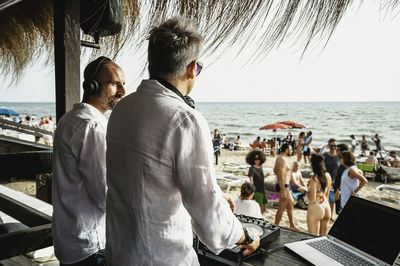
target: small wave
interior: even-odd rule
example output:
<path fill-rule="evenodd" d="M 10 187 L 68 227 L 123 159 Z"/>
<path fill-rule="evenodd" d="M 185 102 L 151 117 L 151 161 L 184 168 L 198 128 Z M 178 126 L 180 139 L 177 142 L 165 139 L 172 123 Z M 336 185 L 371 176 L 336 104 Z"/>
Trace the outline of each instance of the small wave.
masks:
<path fill-rule="evenodd" d="M 247 126 L 236 124 L 226 124 L 223 126 L 238 128 L 242 128 Z"/>

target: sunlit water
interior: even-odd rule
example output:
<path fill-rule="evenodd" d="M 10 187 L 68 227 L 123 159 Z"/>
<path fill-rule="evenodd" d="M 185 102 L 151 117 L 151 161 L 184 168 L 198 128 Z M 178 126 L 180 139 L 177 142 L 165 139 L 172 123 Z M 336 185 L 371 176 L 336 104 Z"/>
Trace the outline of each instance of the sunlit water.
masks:
<path fill-rule="evenodd" d="M 371 148 L 375 147 L 371 139 L 376 133 L 380 134 L 385 149 L 400 149 L 400 102 L 370 103 L 339 103 L 335 102 L 315 103 L 207 103 L 201 102 L 196 104 L 196 109 L 201 112 L 208 121 L 211 132 L 215 127 L 228 136 L 235 137 L 239 134 L 246 145 L 258 136 L 270 138 L 276 135 L 270 130 L 258 130 L 264 125 L 285 120 L 291 120 L 304 124 L 307 128 L 302 130 L 312 130 L 314 146 L 319 146 L 326 143 L 329 138 L 336 138 L 339 143 L 350 143 L 350 135 L 354 134 L 359 141 L 362 135 L 366 135 Z M 35 115 L 37 122 L 43 116 L 51 115 L 55 118 L 55 103 L 0 103 L 0 107 L 10 108 L 18 112 L 23 116 L 27 114 Z M 277 135 L 287 135 L 289 130 L 278 130 Z M 297 137 L 301 129 L 293 129 L 289 131 Z"/>

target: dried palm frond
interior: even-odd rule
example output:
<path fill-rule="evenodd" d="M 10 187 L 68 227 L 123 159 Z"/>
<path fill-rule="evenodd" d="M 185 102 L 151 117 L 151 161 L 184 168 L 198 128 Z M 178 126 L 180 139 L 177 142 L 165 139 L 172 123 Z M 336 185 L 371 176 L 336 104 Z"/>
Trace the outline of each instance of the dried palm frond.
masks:
<path fill-rule="evenodd" d="M 176 15 L 182 15 L 192 18 L 198 25 L 206 41 L 205 52 L 211 54 L 222 54 L 226 48 L 236 44 L 240 47 L 239 52 L 246 48 L 250 42 L 255 47 L 253 59 L 264 56 L 274 47 L 278 46 L 289 39 L 294 40 L 302 49 L 304 54 L 312 41 L 328 41 L 346 10 L 354 0 L 283 0 L 279 1 L 267 0 L 151 0 L 144 1 L 132 0 L 124 0 L 124 13 L 125 21 L 121 32 L 117 35 L 100 39 L 102 50 L 90 50 L 93 56 L 100 53 L 114 56 L 121 52 L 122 48 L 132 48 L 135 52 L 142 45 L 151 26 L 156 25 L 169 18 Z M 24 69 L 40 55 L 48 54 L 49 62 L 53 62 L 53 0 L 25 0 L 0 12 L 0 48 L 1 54 L 0 71 L 4 74 L 12 74 L 15 80 L 22 75 Z M 382 7 L 389 11 L 398 8 L 399 1 L 395 0 L 382 1 Z M 82 34 L 82 38 L 87 40 L 92 38 Z M 83 52 L 89 51 L 85 48 Z"/>

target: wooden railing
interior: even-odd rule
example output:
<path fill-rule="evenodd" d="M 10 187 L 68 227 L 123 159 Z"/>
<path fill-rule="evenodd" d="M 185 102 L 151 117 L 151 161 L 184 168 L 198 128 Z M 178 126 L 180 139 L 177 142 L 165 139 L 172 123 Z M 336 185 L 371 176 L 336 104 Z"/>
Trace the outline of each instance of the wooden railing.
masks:
<path fill-rule="evenodd" d="M 34 127 L 29 125 L 27 125 L 20 123 L 15 123 L 15 122 L 0 118 L 0 128 L 16 131 L 23 133 L 32 135 L 36 137 L 41 137 L 44 135 L 49 135 L 54 136 L 54 132 L 49 131 L 42 129 L 38 127 Z"/>

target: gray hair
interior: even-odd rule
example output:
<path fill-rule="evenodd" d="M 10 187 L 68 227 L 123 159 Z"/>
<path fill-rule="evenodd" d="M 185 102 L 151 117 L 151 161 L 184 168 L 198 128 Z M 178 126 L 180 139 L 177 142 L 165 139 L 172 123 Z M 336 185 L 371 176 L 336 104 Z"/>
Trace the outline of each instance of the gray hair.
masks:
<path fill-rule="evenodd" d="M 159 26 L 151 29 L 150 34 L 148 38 L 149 42 L 148 49 L 148 67 L 150 78 L 158 78 L 162 77 L 167 78 L 177 78 L 185 73 L 188 65 L 199 57 L 203 44 L 203 38 L 197 31 L 197 30 L 188 19 L 181 17 L 175 17 L 168 20 Z"/>

